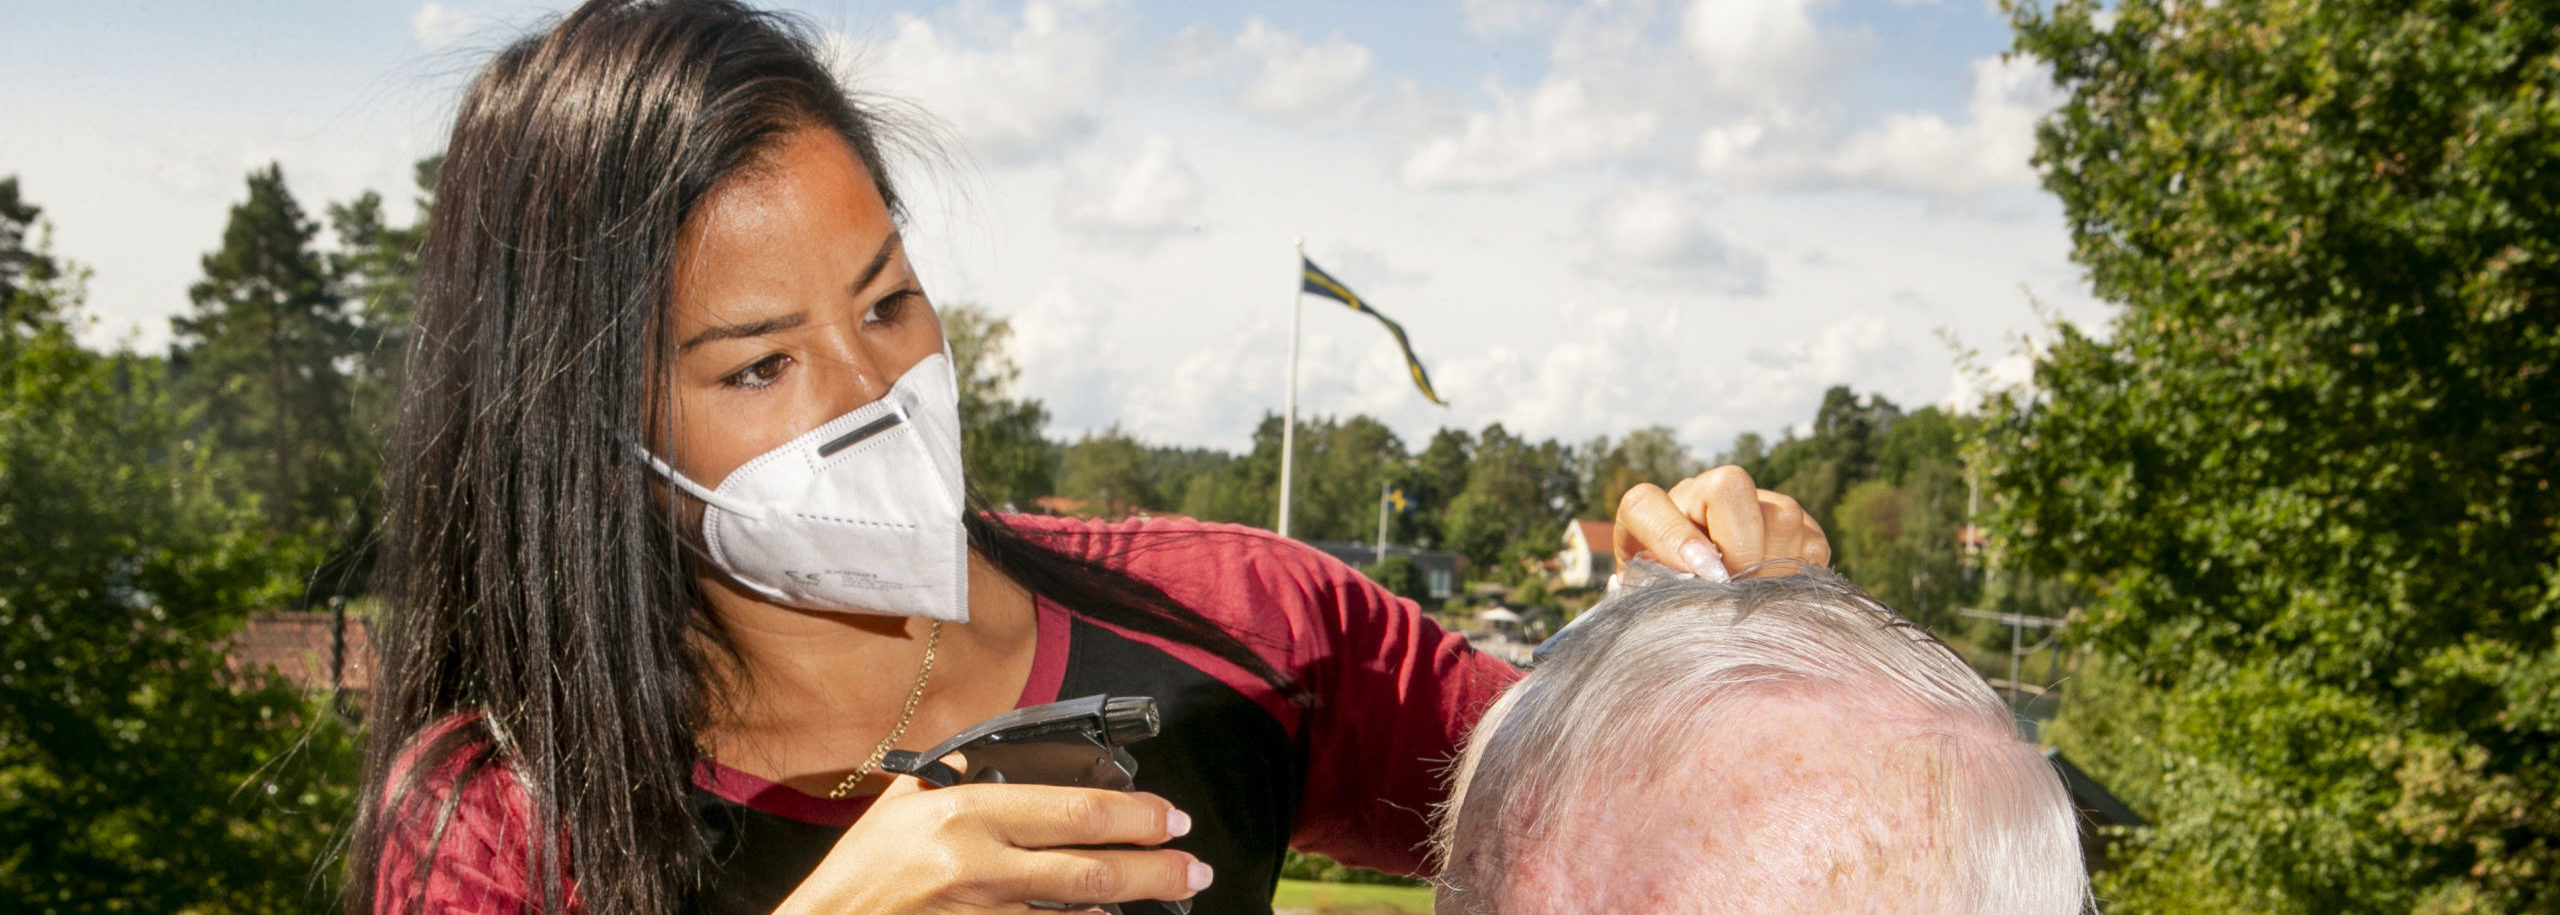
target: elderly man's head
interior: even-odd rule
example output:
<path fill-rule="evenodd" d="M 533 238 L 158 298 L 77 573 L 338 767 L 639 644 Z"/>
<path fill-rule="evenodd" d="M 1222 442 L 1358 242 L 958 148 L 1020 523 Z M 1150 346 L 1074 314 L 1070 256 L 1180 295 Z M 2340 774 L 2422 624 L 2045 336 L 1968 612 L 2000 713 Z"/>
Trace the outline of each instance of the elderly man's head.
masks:
<path fill-rule="evenodd" d="M 1817 573 L 1723 583 L 1658 579 L 1613 597 L 1558 638 L 1528 677 L 1491 709 L 1469 742 L 1439 834 L 1442 915 L 1532 915 L 1602 911 L 1664 913 L 1859 912 L 2076 913 L 2087 896 L 2072 805 L 2054 769 L 2018 732 L 1998 696 L 1951 650 L 1835 576 Z"/>

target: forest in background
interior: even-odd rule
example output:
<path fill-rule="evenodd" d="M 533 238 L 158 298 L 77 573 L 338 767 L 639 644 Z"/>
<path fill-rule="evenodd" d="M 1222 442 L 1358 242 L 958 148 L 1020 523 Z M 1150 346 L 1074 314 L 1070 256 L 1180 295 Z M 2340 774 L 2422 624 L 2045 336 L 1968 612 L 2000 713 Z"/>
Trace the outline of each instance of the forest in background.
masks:
<path fill-rule="evenodd" d="M 23 838 L 17 858 L 0 858 L 0 895 L 86 910 L 83 900 L 144 899 L 245 911 L 296 909 L 314 888 L 308 867 L 344 823 L 359 722 L 334 701 L 297 694 L 278 677 L 229 671 L 222 650 L 253 612 L 346 604 L 364 614 L 380 505 L 381 444 L 394 418 L 423 221 L 431 217 L 436 158 L 417 163 L 418 224 L 387 225 L 379 195 L 327 205 L 315 220 L 289 192 L 280 165 L 252 172 L 164 353 L 83 347 L 85 270 L 51 253 L 39 207 L 12 177 L 0 178 L 0 379 L 0 478 L 10 499 L 0 519 L 0 631 L 13 659 L 0 676 L 0 706 L 19 714 L 0 726 L 0 822 Z M 1542 579 L 1570 518 L 1612 518 L 1617 496 L 1639 481 L 1667 486 L 1714 463 L 1733 462 L 1800 498 L 1833 535 L 1841 567 L 1914 616 L 1937 620 L 1974 595 L 1957 538 L 1967 500 L 1959 445 L 1971 420 L 1833 388 L 1803 437 L 1743 435 L 1727 453 L 1701 458 L 1661 426 L 1577 442 L 1530 439 L 1502 427 L 1438 430 L 1417 450 L 1370 416 L 1301 420 L 1293 533 L 1305 539 L 1374 540 L 1383 484 L 1401 491 L 1410 508 L 1388 516 L 1391 540 L 1465 556 L 1469 577 L 1513 587 L 1528 603 L 1559 607 Z M 1044 437 L 1048 415 L 1009 357 L 1010 324 L 971 304 L 941 309 L 961 380 L 965 464 L 982 504 L 1026 511 L 1043 495 L 1075 499 L 1089 515 L 1168 513 L 1266 527 L 1276 518 L 1280 418 L 1265 416 L 1247 453 L 1146 444 L 1114 428 L 1061 441 Z M 214 896 L 157 877 L 195 871 L 224 852 L 236 877 Z M 151 820 L 176 806 L 192 812 L 172 824 Z M 141 778 L 167 767 L 186 778 Z"/>
<path fill-rule="evenodd" d="M 2560 905 L 2560 437 L 2560 181 L 2560 7 L 2500 0 L 2359 4 L 2062 2 L 2011 5 L 2019 50 L 2049 65 L 2066 99 L 2039 127 L 2037 169 L 2063 206 L 2077 261 L 2116 313 L 2105 329 L 2054 327 L 2031 386 L 1963 417 L 1834 390 L 1801 436 L 1739 440 L 1723 455 L 1690 454 L 1656 428 L 1588 442 L 1532 441 L 1501 427 L 1438 430 L 1417 448 L 1366 417 L 1312 418 L 1301 428 L 1304 536 L 1368 538 L 1380 481 L 1414 497 L 1393 536 L 1467 555 L 1481 576 L 1518 581 L 1572 516 L 1601 517 L 1620 485 L 1730 459 L 1815 509 L 1848 575 L 1934 628 L 1956 607 L 2006 607 L 2064 616 L 2069 697 L 2045 734 L 2152 822 L 2122 843 L 2098 895 L 2117 912 L 2539 912 Z M 324 863 L 349 816 L 357 723 L 330 700 L 225 667 L 222 648 L 253 612 L 364 598 L 382 433 L 397 380 L 418 227 L 388 225 L 373 194 L 306 214 L 273 167 L 252 173 L 164 354 L 83 347 L 82 269 L 52 256 L 35 195 L 0 177 L 0 908 L 38 912 L 291 912 L 326 906 Z M 1246 454 L 1154 447 L 1113 431 L 1047 442 L 1037 396 L 1015 390 L 1001 321 L 953 307 L 954 345 L 971 335 L 968 460 L 991 503 L 1057 494 L 1097 504 L 1267 525 L 1276 483 L 1277 421 L 1265 420 Z M 1956 539 L 1975 482 L 1986 548 L 1971 568 Z M 432 212 L 433 161 L 420 166 L 421 212 Z"/>

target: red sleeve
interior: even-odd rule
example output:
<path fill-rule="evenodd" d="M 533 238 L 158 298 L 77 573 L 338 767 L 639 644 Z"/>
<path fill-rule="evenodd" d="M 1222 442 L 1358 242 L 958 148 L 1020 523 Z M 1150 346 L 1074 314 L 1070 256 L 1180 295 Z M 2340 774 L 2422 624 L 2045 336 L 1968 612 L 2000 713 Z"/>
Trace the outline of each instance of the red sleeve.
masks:
<path fill-rule="evenodd" d="M 1307 716 L 1308 774 L 1293 845 L 1350 864 L 1397 874 L 1419 874 L 1425 866 L 1430 814 L 1445 798 L 1447 771 L 1482 712 L 1520 675 L 1509 663 L 1472 649 L 1460 635 L 1443 630 L 1411 601 L 1396 596 L 1342 563 L 1302 545 L 1284 541 L 1290 574 L 1299 577 L 1328 642 L 1317 656 L 1302 659 L 1296 672 L 1321 701 Z"/>
<path fill-rule="evenodd" d="M 1460 635 L 1441 629 L 1412 602 L 1389 593 L 1359 572 L 1311 547 L 1258 529 L 1176 520 L 1095 524 L 1018 517 L 1017 527 L 1051 533 L 1054 547 L 1101 558 L 1161 587 L 1172 597 L 1224 626 L 1295 679 L 1316 698 L 1312 708 L 1291 708 L 1230 665 L 1167 647 L 1269 707 L 1308 748 L 1306 777 L 1292 846 L 1350 864 L 1402 875 L 1419 873 L 1426 863 L 1430 813 L 1445 797 L 1446 773 L 1474 722 L 1520 673 L 1508 663 L 1472 649 Z"/>
<path fill-rule="evenodd" d="M 454 783 L 464 768 L 465 749 L 418 783 L 416 789 L 386 805 L 385 847 L 376 872 L 374 911 L 379 915 L 488 915 L 531 912 L 540 908 L 527 865 L 529 804 L 521 787 L 503 767 L 490 768 L 464 783 L 455 802 Z M 430 861 L 422 881 L 419 869 L 421 859 Z M 402 780 L 396 771 L 390 782 L 397 786 Z"/>

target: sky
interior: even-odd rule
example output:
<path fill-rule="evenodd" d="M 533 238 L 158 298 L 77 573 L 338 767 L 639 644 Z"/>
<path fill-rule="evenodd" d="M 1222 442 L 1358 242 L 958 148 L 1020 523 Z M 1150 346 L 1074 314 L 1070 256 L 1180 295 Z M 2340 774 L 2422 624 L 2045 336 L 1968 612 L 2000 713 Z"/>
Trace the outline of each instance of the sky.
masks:
<path fill-rule="evenodd" d="M 1383 328 L 1327 299 L 1302 303 L 1300 414 L 1380 417 L 1417 451 L 1436 427 L 1502 424 L 1515 433 L 1577 441 L 1661 424 L 1702 457 L 1726 450 L 1738 433 L 1801 429 L 1835 383 L 1916 406 L 1970 404 L 1982 390 L 2024 378 L 2019 346 L 2061 319 L 2098 331 L 2111 314 L 2072 262 L 2061 210 L 2030 169 L 2034 123 L 2060 99 L 2043 68 L 2005 56 L 2008 27 L 1987 0 L 1419 0 L 1245 4 L 1140 0 L 796 3 L 851 87 L 914 111 L 936 149 L 896 169 L 914 209 L 908 245 L 937 304 L 974 303 L 1013 322 L 1021 389 L 1050 408 L 1054 438 L 1119 427 L 1151 443 L 1240 449 L 1284 400 L 1299 249 L 1405 328 L 1448 407 L 1420 396 Z M 89 343 L 163 349 L 250 170 L 276 161 L 307 211 L 378 190 L 395 222 L 412 218 L 410 164 L 440 148 L 462 85 L 492 52 L 564 5 L 507 1 L 4 3 L 0 58 L 0 166 L 45 213 L 56 253 L 91 269 Z"/>

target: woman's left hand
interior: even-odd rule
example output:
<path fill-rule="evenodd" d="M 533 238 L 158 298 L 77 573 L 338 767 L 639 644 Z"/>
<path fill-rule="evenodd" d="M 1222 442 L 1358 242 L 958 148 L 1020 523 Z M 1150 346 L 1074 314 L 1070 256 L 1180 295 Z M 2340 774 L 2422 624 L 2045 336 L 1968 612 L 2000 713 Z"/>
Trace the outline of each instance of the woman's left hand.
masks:
<path fill-rule="evenodd" d="M 1822 528 L 1790 496 L 1757 487 L 1751 477 L 1738 466 L 1720 466 L 1676 483 L 1668 492 L 1651 483 L 1637 484 L 1622 497 L 1617 512 L 1613 547 L 1621 563 L 1643 551 L 1673 569 L 1695 572 L 1708 565 L 1720 565 L 1728 575 L 1769 560 L 1798 560 L 1814 566 L 1827 566 L 1831 558 L 1830 544 Z"/>

